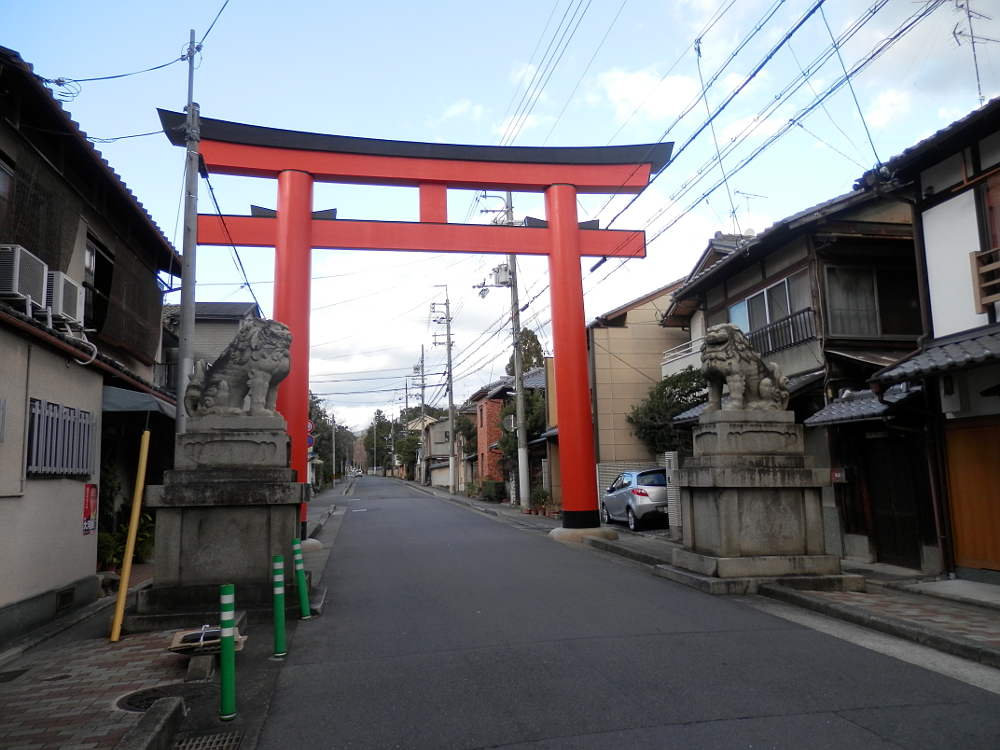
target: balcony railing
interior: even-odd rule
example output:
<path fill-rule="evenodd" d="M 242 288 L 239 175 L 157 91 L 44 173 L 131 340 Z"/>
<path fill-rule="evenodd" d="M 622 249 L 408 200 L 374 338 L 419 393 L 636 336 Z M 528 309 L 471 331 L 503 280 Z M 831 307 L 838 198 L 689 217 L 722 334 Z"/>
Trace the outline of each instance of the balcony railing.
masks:
<path fill-rule="evenodd" d="M 664 352 L 661 362 L 662 366 L 700 350 L 703 337 L 701 337 L 681 344 Z"/>
<path fill-rule="evenodd" d="M 762 328 L 749 332 L 747 337 L 755 351 L 761 356 L 786 349 L 816 338 L 814 312 L 810 307 Z"/>

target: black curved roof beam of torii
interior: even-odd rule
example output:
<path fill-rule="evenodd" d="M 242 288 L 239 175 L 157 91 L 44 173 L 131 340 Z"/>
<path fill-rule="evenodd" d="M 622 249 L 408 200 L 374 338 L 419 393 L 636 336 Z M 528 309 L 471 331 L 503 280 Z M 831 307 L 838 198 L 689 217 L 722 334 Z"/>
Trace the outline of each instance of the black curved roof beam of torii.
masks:
<path fill-rule="evenodd" d="M 666 166 L 672 153 L 673 143 L 596 147 L 537 147 L 465 145 L 396 141 L 275 129 L 201 117 L 200 129 L 203 157 L 209 172 L 255 176 L 275 176 L 280 169 L 298 169 L 312 173 L 318 181 L 370 184 L 416 186 L 424 182 L 441 182 L 455 188 L 506 189 L 533 192 L 561 182 L 576 185 L 579 193 L 639 193 L 648 183 L 648 179 Z M 392 175 L 350 174 L 350 164 L 344 173 L 324 172 L 324 154 L 383 159 L 391 167 L 415 160 L 452 164 L 451 169 L 409 169 Z M 159 114 L 164 132 L 174 145 L 185 146 L 185 115 L 160 109 Z M 250 152 L 231 147 L 253 148 L 255 164 L 235 163 L 237 153 L 244 157 Z M 284 153 L 284 167 L 278 167 L 276 149 Z M 553 181 L 543 186 L 542 174 L 549 174 Z M 574 175 L 582 177 L 577 183 L 562 178 Z M 315 169 L 302 169 L 305 160 L 310 160 Z M 485 170 L 470 169 L 475 164 L 486 166 Z M 464 163 L 469 169 L 454 168 Z"/>

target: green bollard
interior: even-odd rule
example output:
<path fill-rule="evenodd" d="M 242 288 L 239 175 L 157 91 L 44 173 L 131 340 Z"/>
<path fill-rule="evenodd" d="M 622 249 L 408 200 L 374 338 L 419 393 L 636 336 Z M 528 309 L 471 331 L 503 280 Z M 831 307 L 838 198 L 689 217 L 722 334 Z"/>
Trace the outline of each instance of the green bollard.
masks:
<path fill-rule="evenodd" d="M 301 611 L 301 620 L 310 619 L 311 615 L 303 560 L 300 539 L 297 538 L 292 541 L 293 547 L 297 586 Z"/>
<path fill-rule="evenodd" d="M 285 603 L 284 570 L 283 555 L 276 555 L 273 559 L 274 614 L 274 657 L 283 658 L 287 655 L 285 632 Z"/>
<path fill-rule="evenodd" d="M 223 584 L 220 588 L 221 611 L 220 618 L 221 641 L 220 646 L 220 720 L 225 721 L 232 721 L 236 716 L 235 679 L 235 652 L 234 619 L 235 600 L 233 584 Z"/>

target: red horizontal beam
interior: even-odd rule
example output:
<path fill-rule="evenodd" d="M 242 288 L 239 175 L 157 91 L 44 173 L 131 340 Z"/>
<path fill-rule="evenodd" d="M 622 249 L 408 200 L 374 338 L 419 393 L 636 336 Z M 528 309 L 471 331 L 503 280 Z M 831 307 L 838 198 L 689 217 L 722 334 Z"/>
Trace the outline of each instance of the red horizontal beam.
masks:
<path fill-rule="evenodd" d="M 574 184 L 578 193 L 599 194 L 613 193 L 638 194 L 648 185 L 651 164 L 544 164 L 426 159 L 421 158 L 310 151 L 202 140 L 199 145 L 199 151 L 210 173 L 273 178 L 285 170 L 308 172 L 318 182 L 418 187 L 421 183 L 440 183 L 450 188 L 528 192 L 542 192 L 555 184 Z"/>
<path fill-rule="evenodd" d="M 312 247 L 328 249 L 359 249 L 372 250 L 549 255 L 551 248 L 549 229 L 487 225 L 419 223 L 340 220 L 312 220 Z M 198 243 L 202 245 L 231 245 L 254 247 L 274 247 L 277 235 L 277 219 L 265 217 L 198 215 Z M 605 257 L 645 257 L 645 233 L 640 230 L 580 230 L 580 256 Z"/>

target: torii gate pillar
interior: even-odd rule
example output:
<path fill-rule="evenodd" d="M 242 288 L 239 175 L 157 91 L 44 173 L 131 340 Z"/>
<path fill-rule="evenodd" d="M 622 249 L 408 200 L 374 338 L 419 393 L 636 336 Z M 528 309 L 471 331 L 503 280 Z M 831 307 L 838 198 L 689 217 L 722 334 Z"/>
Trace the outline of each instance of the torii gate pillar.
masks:
<path fill-rule="evenodd" d="M 313 177 L 303 171 L 287 170 L 278 173 L 277 230 L 275 250 L 274 319 L 286 323 L 293 335 L 290 353 L 293 371 L 298 363 L 305 363 L 305 368 L 286 378 L 279 389 L 276 410 L 285 417 L 288 432 L 293 438 L 291 442 L 291 466 L 299 471 L 299 481 L 307 481 L 308 449 L 304 437 L 307 433 L 309 395 L 308 364 L 310 354 L 309 319 L 310 315 Z M 301 511 L 301 520 L 305 521 L 305 506 Z"/>
<path fill-rule="evenodd" d="M 550 289 L 558 422 L 560 436 L 560 462 L 563 508 L 566 528 L 598 528 L 600 524 L 597 504 L 596 467 L 594 448 L 582 282 L 578 217 L 576 209 L 577 192 L 573 185 L 560 184 L 549 187 L 545 193 L 546 216 L 549 227 L 551 247 L 549 255 Z"/>

